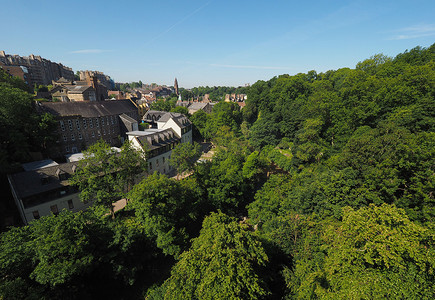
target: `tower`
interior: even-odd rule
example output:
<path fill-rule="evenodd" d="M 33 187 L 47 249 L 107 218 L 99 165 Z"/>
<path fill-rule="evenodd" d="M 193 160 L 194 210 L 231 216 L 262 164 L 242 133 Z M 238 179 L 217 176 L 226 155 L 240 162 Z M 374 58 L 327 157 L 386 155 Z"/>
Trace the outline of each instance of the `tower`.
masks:
<path fill-rule="evenodd" d="M 174 86 L 175 92 L 177 96 L 179 95 L 178 86 L 178 82 L 176 77 L 175 79 Z"/>

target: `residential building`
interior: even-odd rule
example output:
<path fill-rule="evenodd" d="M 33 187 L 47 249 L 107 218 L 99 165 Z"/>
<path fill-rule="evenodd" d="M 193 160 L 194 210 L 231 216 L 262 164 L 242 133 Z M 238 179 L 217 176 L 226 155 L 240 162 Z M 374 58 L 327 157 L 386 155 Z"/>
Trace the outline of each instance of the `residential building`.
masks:
<path fill-rule="evenodd" d="M 52 62 L 51 61 L 32 54 L 27 57 L 23 57 L 16 55 L 10 55 L 5 53 L 5 51 L 0 51 L 0 62 L 5 66 L 11 66 L 24 67 L 27 71 L 27 77 L 25 81 L 31 86 L 35 84 L 40 85 L 49 85 L 53 80 L 57 80 L 62 77 L 63 77 L 69 80 L 74 80 L 74 74 L 71 68 L 66 67 L 61 64 Z"/>
<path fill-rule="evenodd" d="M 112 101 L 90 102 L 38 102 L 38 110 L 42 113 L 49 113 L 55 116 L 58 122 L 58 127 L 57 131 L 59 136 L 57 146 L 52 149 L 50 153 L 52 157 L 60 157 L 66 155 L 83 151 L 90 145 L 101 139 L 105 140 L 110 146 L 117 146 L 121 145 L 127 136 L 126 133 L 130 131 L 138 130 L 138 112 L 136 106 L 129 100 L 114 100 Z"/>
<path fill-rule="evenodd" d="M 150 110 L 144 115 L 143 120 L 148 123 L 155 129 L 165 129 L 172 128 L 180 138 L 182 143 L 187 142 L 192 143 L 192 124 L 190 120 L 184 115 L 180 113 L 157 111 Z"/>
<path fill-rule="evenodd" d="M 171 157 L 172 149 L 181 142 L 181 139 L 171 127 L 166 129 L 148 129 L 144 131 L 133 131 L 127 133 L 129 140 L 135 148 L 146 152 L 146 158 L 148 166 L 148 173 L 153 173 L 156 171 L 163 174 L 169 173 L 174 170 L 169 163 Z"/>
<path fill-rule="evenodd" d="M 79 71 L 79 73 L 80 81 L 91 82 L 93 79 L 93 77 L 96 77 L 100 84 L 104 86 L 107 90 L 111 90 L 115 87 L 115 83 L 114 82 L 111 78 L 110 76 L 106 75 L 102 72 L 98 71 L 91 71 L 87 70 L 85 71 Z"/>
<path fill-rule="evenodd" d="M 74 212 L 88 208 L 91 203 L 84 203 L 80 201 L 78 191 L 76 187 L 70 186 L 68 179 L 75 171 L 77 167 L 77 162 L 72 162 L 59 164 L 51 160 L 45 160 L 24 164 L 23 167 L 24 171 L 17 173 L 8 175 L 8 178 L 12 193 L 24 224 L 27 224 L 33 220 L 52 213 L 57 214 L 64 209 L 66 209 Z"/>
<path fill-rule="evenodd" d="M 210 114 L 212 111 L 212 105 L 209 104 L 211 103 L 205 103 L 196 102 L 192 103 L 187 107 L 189 112 L 191 115 L 200 110 L 202 110 L 208 114 Z"/>

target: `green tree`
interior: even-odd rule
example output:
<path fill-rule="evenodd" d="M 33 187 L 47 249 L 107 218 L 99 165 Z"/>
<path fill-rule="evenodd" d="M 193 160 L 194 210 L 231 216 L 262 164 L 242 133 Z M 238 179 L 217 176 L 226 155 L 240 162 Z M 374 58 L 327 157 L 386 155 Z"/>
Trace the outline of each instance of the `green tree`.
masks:
<path fill-rule="evenodd" d="M 200 215 L 202 198 L 200 192 L 190 180 L 177 181 L 169 178 L 156 172 L 143 180 L 133 188 L 129 195 L 130 200 L 129 207 L 134 211 L 137 221 L 143 226 L 145 234 L 156 241 L 157 247 L 163 250 L 164 253 L 177 257 L 187 247 L 189 239 L 198 229 L 198 219 Z"/>
<path fill-rule="evenodd" d="M 355 211 L 350 208 L 346 208 L 341 226 L 336 229 L 332 228 L 328 230 L 327 234 L 331 240 L 328 251 L 325 268 L 330 287 L 325 293 L 325 297 L 339 299 L 383 299 L 387 298 L 420 299 L 433 299 L 435 295 L 435 261 L 434 232 L 410 221 L 404 211 L 393 206 L 385 204 L 379 207 L 372 205 Z"/>
<path fill-rule="evenodd" d="M 130 144 L 125 144 L 121 150 L 120 155 L 115 151 L 104 141 L 100 140 L 95 144 L 90 146 L 88 150 L 83 152 L 85 158 L 80 160 L 76 171 L 70 180 L 71 184 L 78 186 L 80 193 L 80 197 L 82 201 L 93 201 L 96 205 L 101 205 L 108 209 L 114 218 L 114 211 L 113 202 L 117 201 L 124 197 L 132 185 L 136 176 L 140 176 L 143 172 L 145 165 L 143 155 L 132 148 Z"/>
<path fill-rule="evenodd" d="M 174 267 L 170 277 L 164 284 L 164 299 L 264 299 L 268 294 L 268 289 L 257 268 L 267 265 L 268 258 L 258 238 L 251 232 L 246 224 L 238 224 L 235 220 L 221 213 L 214 213 L 205 219 L 199 237 L 195 238 L 190 249 L 182 254 L 179 261 Z"/>
<path fill-rule="evenodd" d="M 169 162 L 171 166 L 172 166 L 177 170 L 178 174 L 193 170 L 195 164 L 197 160 L 201 154 L 201 145 L 197 143 L 192 144 L 190 143 L 180 143 L 172 149 L 171 157 Z"/>

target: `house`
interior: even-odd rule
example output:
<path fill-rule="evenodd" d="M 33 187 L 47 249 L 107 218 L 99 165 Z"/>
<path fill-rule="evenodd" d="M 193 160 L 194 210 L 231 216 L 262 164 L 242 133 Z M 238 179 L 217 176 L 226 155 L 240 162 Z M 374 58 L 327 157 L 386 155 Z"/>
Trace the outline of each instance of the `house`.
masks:
<path fill-rule="evenodd" d="M 57 130 L 59 137 L 56 148 L 55 146 L 50 153 L 52 157 L 59 157 L 66 155 L 83 151 L 90 145 L 101 139 L 105 140 L 110 146 L 119 146 L 127 137 L 126 133 L 130 131 L 138 130 L 138 112 L 136 106 L 129 100 L 112 100 L 114 101 L 74 102 L 38 102 L 38 109 L 40 113 L 49 113 L 55 116 L 58 122 L 58 126 Z"/>
<path fill-rule="evenodd" d="M 148 165 L 148 173 L 152 173 L 156 171 L 163 174 L 167 174 L 173 170 L 169 163 L 171 157 L 172 149 L 181 142 L 181 139 L 171 127 L 166 129 L 148 129 L 144 131 L 133 131 L 127 133 L 129 140 L 136 149 L 144 150 L 146 153 L 146 158 Z"/>
<path fill-rule="evenodd" d="M 200 110 L 202 110 L 208 114 L 210 114 L 212 111 L 212 105 L 209 104 L 211 103 L 207 103 L 193 102 L 195 103 L 191 103 L 188 107 L 188 110 L 191 115 Z"/>
<path fill-rule="evenodd" d="M 174 130 L 181 139 L 182 144 L 186 142 L 192 143 L 192 122 L 184 115 L 180 113 L 167 112 L 163 115 L 156 121 L 158 129 L 166 129 L 170 128 Z"/>
<path fill-rule="evenodd" d="M 96 77 L 92 77 L 89 81 L 76 81 L 68 80 L 63 77 L 56 81 L 52 81 L 53 87 L 50 91 L 52 98 L 55 99 L 55 98 L 59 99 L 63 102 L 78 101 L 103 101 L 108 98 L 107 88 L 103 85 L 99 83 Z"/>
<path fill-rule="evenodd" d="M 79 200 L 79 194 L 77 188 L 69 185 L 68 179 L 75 171 L 77 167 L 77 162 L 71 162 L 59 164 L 51 160 L 46 160 L 23 164 L 24 171 L 17 173 L 8 175 L 8 179 L 13 196 L 24 224 L 28 224 L 31 221 L 51 213 L 58 214 L 63 208 L 74 212 L 88 208 L 91 203 L 84 203 Z"/>

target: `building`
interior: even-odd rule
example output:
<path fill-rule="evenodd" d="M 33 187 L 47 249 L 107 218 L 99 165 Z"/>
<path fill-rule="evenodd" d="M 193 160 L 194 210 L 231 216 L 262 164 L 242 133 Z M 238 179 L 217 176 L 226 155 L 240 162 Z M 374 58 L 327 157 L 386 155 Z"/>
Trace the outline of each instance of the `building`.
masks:
<path fill-rule="evenodd" d="M 129 140 L 136 149 L 140 149 L 146 151 L 146 158 L 148 165 L 148 173 L 158 172 L 164 174 L 170 173 L 173 169 L 169 163 L 171 157 L 172 149 L 182 141 L 172 128 L 166 129 L 148 129 L 144 131 L 134 131 L 127 133 Z"/>
<path fill-rule="evenodd" d="M 58 121 L 58 127 L 57 131 L 59 136 L 58 146 L 53 148 L 50 153 L 52 157 L 60 157 L 66 155 L 83 151 L 100 139 L 105 140 L 110 146 L 119 146 L 127 137 L 126 133 L 130 131 L 138 130 L 138 112 L 136 106 L 129 100 L 112 100 L 114 101 L 90 102 L 38 102 L 38 109 L 40 113 L 49 113 L 55 116 Z"/>
<path fill-rule="evenodd" d="M 92 80 L 93 82 L 93 77 L 97 78 L 98 82 L 102 85 L 108 90 L 114 89 L 115 85 L 115 83 L 111 78 L 111 77 L 99 71 L 91 71 L 87 70 L 85 71 L 79 71 L 80 82 L 81 81 L 88 82 L 89 84 Z"/>
<path fill-rule="evenodd" d="M 32 54 L 27 57 L 23 57 L 16 55 L 10 55 L 5 53 L 5 51 L 0 51 L 0 62 L 5 66 L 9 67 L 14 66 L 24 68 L 27 70 L 27 75 L 25 80 L 30 86 L 37 85 L 49 85 L 53 80 L 57 80 L 62 77 L 63 77 L 69 80 L 74 80 L 74 74 L 71 68 L 66 67 L 61 64 L 57 63 L 51 61 Z"/>
<path fill-rule="evenodd" d="M 72 81 L 65 79 L 63 77 L 56 81 L 52 81 L 52 85 L 54 86 L 50 91 L 52 98 L 61 100 L 62 102 L 77 101 L 105 101 L 108 97 L 108 93 L 106 87 L 100 83 L 96 77 L 92 77 L 90 81 Z"/>
<path fill-rule="evenodd" d="M 62 164 L 58 164 L 51 160 L 43 160 L 22 165 L 25 171 L 8 175 L 8 178 L 12 193 L 22 219 L 26 225 L 31 221 L 51 213 L 58 214 L 61 210 L 66 209 L 74 212 L 88 208 L 91 204 L 81 202 L 79 198 L 79 193 L 76 187 L 70 186 L 68 179 L 75 171 L 77 167 L 77 162 L 71 162 Z"/>
<path fill-rule="evenodd" d="M 174 90 L 176 95 L 178 96 L 179 94 L 179 90 L 177 78 L 175 78 L 174 85 Z"/>
<path fill-rule="evenodd" d="M 184 115 L 179 113 L 149 110 L 143 117 L 143 121 L 150 124 L 151 128 L 158 129 L 163 129 L 172 128 L 181 139 L 181 142 L 192 142 L 192 124 L 190 120 Z"/>
<path fill-rule="evenodd" d="M 29 76 L 28 69 L 24 66 L 6 66 L 4 63 L 0 62 L 0 69 L 3 69 L 7 73 L 12 76 L 17 77 L 21 79 L 26 83 L 29 84 L 30 78 L 29 80 Z"/>
<path fill-rule="evenodd" d="M 212 105 L 209 104 L 211 103 L 205 103 L 196 102 L 192 103 L 187 107 L 189 112 L 191 115 L 200 110 L 202 110 L 208 114 L 210 114 L 212 111 Z"/>

